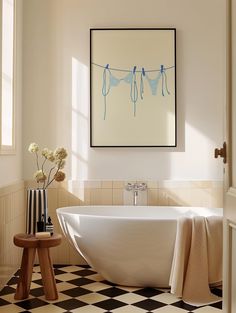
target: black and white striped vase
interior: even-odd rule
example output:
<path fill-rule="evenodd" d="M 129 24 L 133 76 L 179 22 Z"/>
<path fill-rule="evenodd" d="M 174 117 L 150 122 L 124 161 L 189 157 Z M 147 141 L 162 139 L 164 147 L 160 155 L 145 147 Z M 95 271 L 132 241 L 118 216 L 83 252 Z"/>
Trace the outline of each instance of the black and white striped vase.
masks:
<path fill-rule="evenodd" d="M 47 196 L 47 189 L 28 189 L 27 192 L 27 201 L 26 222 L 26 233 L 29 234 L 34 234 L 38 231 L 45 231 L 47 218 L 48 205 Z"/>

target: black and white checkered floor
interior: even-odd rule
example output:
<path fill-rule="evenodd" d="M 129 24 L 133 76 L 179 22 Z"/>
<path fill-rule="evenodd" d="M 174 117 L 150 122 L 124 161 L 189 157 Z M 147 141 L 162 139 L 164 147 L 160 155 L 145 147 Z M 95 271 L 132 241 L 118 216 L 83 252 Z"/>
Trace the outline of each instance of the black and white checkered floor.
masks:
<path fill-rule="evenodd" d="M 54 301 L 46 301 L 44 296 L 40 271 L 39 267 L 35 265 L 32 280 L 30 296 L 27 300 L 14 300 L 14 295 L 18 278 L 19 271 L 14 275 L 0 293 L 0 313 L 42 313 L 100 313 L 104 312 L 125 313 L 145 313 L 149 312 L 164 313 L 182 313 L 186 312 L 207 313 L 220 313 L 222 308 L 221 301 L 210 306 L 196 307 L 186 304 L 171 294 L 167 290 L 152 288 L 139 288 L 119 286 L 110 283 L 105 280 L 88 266 L 76 266 L 54 265 L 58 292 L 59 292 L 59 299 Z M 221 289 L 213 289 L 214 293 L 221 296 Z"/>

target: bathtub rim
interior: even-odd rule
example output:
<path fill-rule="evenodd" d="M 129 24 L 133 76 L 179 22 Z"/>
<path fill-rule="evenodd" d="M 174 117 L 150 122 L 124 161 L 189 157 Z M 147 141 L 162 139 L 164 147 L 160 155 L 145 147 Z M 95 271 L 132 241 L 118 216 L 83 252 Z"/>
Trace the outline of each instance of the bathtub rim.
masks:
<path fill-rule="evenodd" d="M 179 206 L 146 206 L 114 205 L 116 206 L 110 205 L 90 205 L 80 206 L 72 206 L 60 207 L 56 209 L 56 213 L 59 217 L 59 215 L 77 215 L 81 217 L 90 218 L 108 219 L 125 220 L 145 220 L 145 221 L 149 220 L 151 221 L 156 220 L 165 221 L 176 220 L 180 217 L 190 217 L 202 216 L 200 217 L 218 216 L 223 217 L 223 208 L 213 208 L 201 207 Z M 152 216 L 154 217 L 146 216 L 134 216 L 136 215 L 128 216 L 119 216 L 110 214 L 108 215 L 92 214 L 88 214 L 77 212 L 72 212 L 68 210 L 75 208 L 112 208 L 131 208 L 129 207 L 136 208 L 143 208 L 147 207 L 156 208 L 161 208 L 166 209 L 164 208 L 179 209 L 186 209 L 186 212 L 181 213 L 179 210 L 179 217 L 164 217 Z M 205 209 L 215 211 L 216 214 L 203 215 L 192 212 L 192 214 L 185 214 L 192 209 Z"/>

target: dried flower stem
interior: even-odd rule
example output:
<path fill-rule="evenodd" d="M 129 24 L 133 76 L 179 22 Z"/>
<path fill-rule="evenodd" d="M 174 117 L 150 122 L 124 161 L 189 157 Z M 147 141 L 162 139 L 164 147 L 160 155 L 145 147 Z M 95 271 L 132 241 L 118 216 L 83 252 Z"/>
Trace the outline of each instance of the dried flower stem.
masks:
<path fill-rule="evenodd" d="M 53 180 L 52 178 L 50 182 L 49 183 L 49 179 L 52 171 L 55 167 L 52 168 L 49 173 L 47 184 L 45 188 L 45 189 L 55 180 L 55 176 L 58 172 L 60 168 L 62 160 L 60 160 L 60 162 L 58 164 L 57 170 L 55 174 L 54 175 Z"/>
<path fill-rule="evenodd" d="M 44 172 L 44 165 L 47 160 L 46 156 L 44 160 L 45 161 L 43 161 L 41 169 L 42 169 L 42 172 Z"/>
<path fill-rule="evenodd" d="M 45 181 L 44 184 L 43 188 L 46 189 L 47 187 L 51 182 L 49 184 L 51 174 L 55 167 L 55 166 L 50 169 L 47 181 L 46 188 L 45 185 Z"/>
<path fill-rule="evenodd" d="M 47 160 L 46 156 L 42 164 L 42 167 L 41 167 L 43 174 L 44 172 L 44 165 Z M 43 189 L 45 189 L 45 180 L 43 184 Z"/>
<path fill-rule="evenodd" d="M 39 165 L 38 154 L 36 150 L 35 155 L 36 153 L 36 158 L 37 168 L 39 171 Z"/>
<path fill-rule="evenodd" d="M 35 155 L 36 153 L 36 158 L 37 168 L 39 171 L 39 165 L 38 154 L 36 150 Z M 40 188 L 39 181 L 37 182 L 38 188 L 39 189 Z"/>

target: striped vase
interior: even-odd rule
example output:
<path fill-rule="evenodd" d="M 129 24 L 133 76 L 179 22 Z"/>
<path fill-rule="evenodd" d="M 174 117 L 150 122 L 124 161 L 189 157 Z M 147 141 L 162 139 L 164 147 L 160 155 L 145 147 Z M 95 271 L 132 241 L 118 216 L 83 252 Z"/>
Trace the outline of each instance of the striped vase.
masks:
<path fill-rule="evenodd" d="M 48 206 L 47 195 L 47 189 L 28 189 L 27 192 L 27 202 L 26 223 L 26 233 L 29 234 L 34 234 L 38 231 L 37 226 L 37 222 L 43 222 L 41 231 L 45 231 L 47 218 L 47 211 Z"/>

